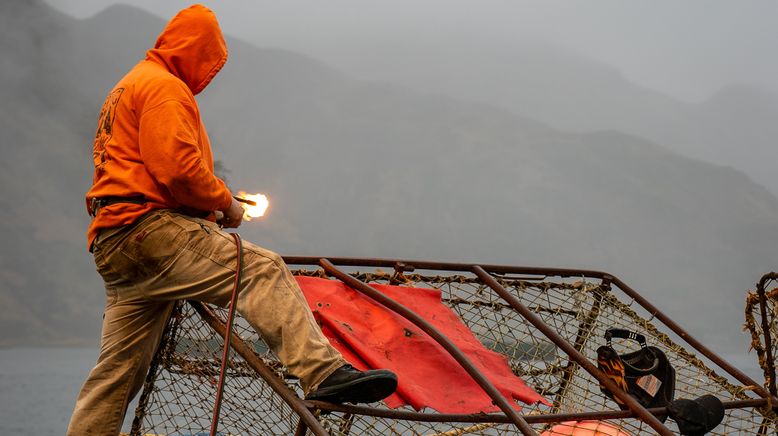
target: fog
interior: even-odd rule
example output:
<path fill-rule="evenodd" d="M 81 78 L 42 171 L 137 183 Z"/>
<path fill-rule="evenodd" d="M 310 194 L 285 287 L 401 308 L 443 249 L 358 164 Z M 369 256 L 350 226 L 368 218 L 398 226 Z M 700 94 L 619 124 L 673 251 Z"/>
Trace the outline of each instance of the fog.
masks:
<path fill-rule="evenodd" d="M 347 71 L 371 78 L 391 79 L 392 71 L 378 71 L 364 64 L 363 56 L 392 58 L 416 48 L 466 40 L 475 45 L 504 47 L 514 43 L 528 40 L 560 47 L 615 68 L 630 81 L 684 101 L 703 101 L 723 87 L 735 83 L 753 84 L 774 91 L 778 90 L 778 58 L 774 55 L 778 40 L 778 4 L 769 0 L 693 0 L 680 2 L 671 0 L 599 1 L 533 0 L 506 1 L 486 0 L 403 0 L 363 2 L 358 0 L 310 1 L 268 1 L 232 0 L 207 3 L 217 14 L 226 32 L 263 47 L 277 47 L 303 52 Z M 114 2 L 135 5 L 167 18 L 192 2 L 141 0 L 113 1 L 91 0 L 46 0 L 51 4 L 76 17 L 89 17 Z M 465 58 L 473 54 L 463 46 L 460 55 Z"/>
<path fill-rule="evenodd" d="M 266 192 L 274 201 L 269 218 L 240 228 L 243 236 L 284 254 L 405 258 L 599 269 L 619 276 L 717 351 L 743 357 L 749 340 L 740 330 L 745 293 L 765 273 L 778 267 L 778 180 L 774 176 L 778 118 L 777 3 L 765 1 L 599 1 L 402 1 L 380 1 L 210 2 L 229 38 L 230 62 L 198 100 L 218 159 L 226 167 L 232 188 Z M 10 309 L 3 314 L 1 344 L 96 344 L 104 295 L 84 244 L 87 217 L 82 204 L 91 176 L 90 146 L 97 114 L 106 93 L 128 68 L 140 59 L 169 18 L 187 2 L 127 1 L 123 7 L 105 1 L 16 1 L 0 5 L 3 64 L 0 89 L 4 160 L 0 174 L 4 210 L 0 300 Z"/>

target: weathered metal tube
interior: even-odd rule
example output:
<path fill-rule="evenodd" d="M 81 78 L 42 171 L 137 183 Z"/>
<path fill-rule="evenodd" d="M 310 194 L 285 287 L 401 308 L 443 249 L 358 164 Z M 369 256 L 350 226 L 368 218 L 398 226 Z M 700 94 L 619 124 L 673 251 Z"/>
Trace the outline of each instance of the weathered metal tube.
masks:
<path fill-rule="evenodd" d="M 486 414 L 482 413 L 470 414 L 445 414 L 390 410 L 343 404 L 339 405 L 317 401 L 305 401 L 309 408 L 325 411 L 336 412 L 382 418 L 423 422 L 495 423 L 511 423 L 510 418 L 503 414 Z M 632 410 L 610 410 L 606 411 L 526 415 L 521 415 L 529 424 L 543 424 L 573 421 L 622 419 L 639 418 Z M 763 398 L 728 401 L 722 402 L 724 409 L 758 408 L 768 405 L 768 400 Z M 655 416 L 668 415 L 667 407 L 645 409 Z"/>

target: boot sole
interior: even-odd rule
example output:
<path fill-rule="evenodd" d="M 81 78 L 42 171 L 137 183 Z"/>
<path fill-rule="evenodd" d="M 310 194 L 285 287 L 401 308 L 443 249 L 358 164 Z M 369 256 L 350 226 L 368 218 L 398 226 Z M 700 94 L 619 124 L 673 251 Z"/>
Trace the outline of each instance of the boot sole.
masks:
<path fill-rule="evenodd" d="M 338 404 L 346 402 L 355 403 L 369 403 L 379 401 L 394 393 L 397 387 L 397 377 L 391 373 L 386 373 L 367 376 L 347 382 L 320 389 L 305 399 L 312 400 L 324 401 Z"/>

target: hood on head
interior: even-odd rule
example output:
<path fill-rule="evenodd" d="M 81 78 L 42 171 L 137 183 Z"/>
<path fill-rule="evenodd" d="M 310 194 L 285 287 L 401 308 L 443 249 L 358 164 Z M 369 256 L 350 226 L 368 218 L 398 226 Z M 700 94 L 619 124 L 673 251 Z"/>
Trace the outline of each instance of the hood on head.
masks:
<path fill-rule="evenodd" d="M 197 4 L 182 10 L 171 19 L 157 39 L 154 47 L 147 52 L 146 59 L 156 62 L 164 66 L 187 85 L 193 94 L 197 94 L 203 90 L 226 62 L 228 53 L 226 43 L 215 15 L 211 10 L 204 6 Z"/>

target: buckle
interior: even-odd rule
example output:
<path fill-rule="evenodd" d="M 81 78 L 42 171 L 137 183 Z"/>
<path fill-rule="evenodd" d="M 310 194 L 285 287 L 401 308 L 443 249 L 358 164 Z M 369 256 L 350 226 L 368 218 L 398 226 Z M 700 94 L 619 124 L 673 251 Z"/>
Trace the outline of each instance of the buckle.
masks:
<path fill-rule="evenodd" d="M 89 215 L 92 217 L 96 217 L 97 212 L 100 207 L 102 206 L 102 201 L 98 198 L 96 197 L 92 197 L 89 204 Z"/>

